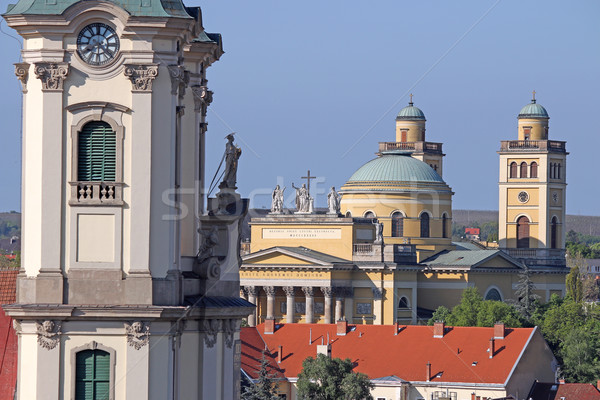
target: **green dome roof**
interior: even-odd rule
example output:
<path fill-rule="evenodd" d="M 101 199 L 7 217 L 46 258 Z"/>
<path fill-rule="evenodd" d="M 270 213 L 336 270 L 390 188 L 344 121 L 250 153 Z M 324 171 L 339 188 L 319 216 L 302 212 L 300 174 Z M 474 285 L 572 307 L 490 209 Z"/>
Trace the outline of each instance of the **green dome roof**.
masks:
<path fill-rule="evenodd" d="M 347 183 L 360 182 L 380 182 L 384 181 L 391 182 L 412 182 L 435 183 L 444 183 L 443 179 L 427 164 L 404 153 L 394 152 L 384 152 L 381 156 L 368 162 L 358 169 L 349 179 Z"/>
<path fill-rule="evenodd" d="M 545 108 L 539 104 L 537 104 L 535 98 L 531 103 L 524 106 L 519 113 L 518 118 L 550 118 Z"/>
<path fill-rule="evenodd" d="M 426 120 L 423 112 L 417 106 L 416 108 L 411 101 L 408 106 L 401 109 L 396 118 L 398 120 Z"/>

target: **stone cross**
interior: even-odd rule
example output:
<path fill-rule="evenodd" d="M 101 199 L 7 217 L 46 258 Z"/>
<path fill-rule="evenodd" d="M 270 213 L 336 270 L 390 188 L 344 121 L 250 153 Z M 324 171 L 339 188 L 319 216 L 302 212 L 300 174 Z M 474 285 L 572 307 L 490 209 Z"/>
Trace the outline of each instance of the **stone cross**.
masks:
<path fill-rule="evenodd" d="M 316 179 L 316 177 L 315 176 L 311 176 L 310 171 L 309 169 L 307 172 L 307 176 L 301 177 L 301 179 L 307 179 L 307 190 L 310 195 L 310 180 L 312 179 Z"/>

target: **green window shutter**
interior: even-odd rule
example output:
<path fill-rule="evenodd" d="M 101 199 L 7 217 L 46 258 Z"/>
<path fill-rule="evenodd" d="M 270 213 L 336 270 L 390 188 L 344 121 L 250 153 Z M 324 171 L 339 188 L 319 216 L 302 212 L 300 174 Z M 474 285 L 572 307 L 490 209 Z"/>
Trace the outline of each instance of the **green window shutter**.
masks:
<path fill-rule="evenodd" d="M 84 126 L 78 137 L 78 181 L 97 181 L 116 182 L 116 134 L 106 122 L 98 121 L 92 121 Z"/>
<path fill-rule="evenodd" d="M 101 350 L 85 350 L 77 353 L 76 358 L 76 389 L 75 400 L 108 400 L 110 387 L 110 354 Z"/>

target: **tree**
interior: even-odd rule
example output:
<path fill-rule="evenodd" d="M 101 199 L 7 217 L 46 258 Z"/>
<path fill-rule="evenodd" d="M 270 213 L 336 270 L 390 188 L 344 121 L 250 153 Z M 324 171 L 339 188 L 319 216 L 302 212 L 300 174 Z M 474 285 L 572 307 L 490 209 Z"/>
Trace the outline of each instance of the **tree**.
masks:
<path fill-rule="evenodd" d="M 515 294 L 518 300 L 510 300 L 509 303 L 513 305 L 519 313 L 525 320 L 529 321 L 536 310 L 538 302 L 540 297 L 534 293 L 535 286 L 530 277 L 530 272 L 528 267 L 523 263 L 524 270 L 519 275 L 519 280 L 516 286 Z"/>
<path fill-rule="evenodd" d="M 583 298 L 583 287 L 581 274 L 579 265 L 575 264 L 576 265 L 571 266 L 571 270 L 566 278 L 566 285 L 567 295 L 577 303 L 582 302 Z"/>
<path fill-rule="evenodd" d="M 369 379 L 365 374 L 352 372 L 354 366 L 350 359 L 330 358 L 323 354 L 318 354 L 316 358 L 309 357 L 303 361 L 303 368 L 298 377 L 297 385 L 298 389 L 298 398 L 305 400 L 352 400 L 373 399 L 370 394 L 370 390 L 373 386 Z"/>
<path fill-rule="evenodd" d="M 438 321 L 442 321 L 446 322 L 449 321 L 449 317 L 451 313 L 451 311 L 446 307 L 442 305 L 437 308 L 433 314 L 431 319 L 428 320 L 428 325 L 434 325 L 434 323 Z"/>
<path fill-rule="evenodd" d="M 241 396 L 242 400 L 277 400 L 279 399 L 276 388 L 275 375 L 270 372 L 271 368 L 264 354 L 261 360 L 261 366 L 258 375 L 258 379 L 256 383 L 247 385 Z"/>
<path fill-rule="evenodd" d="M 569 331 L 566 337 L 560 347 L 560 351 L 563 361 L 563 368 L 564 378 L 571 382 L 592 382 L 597 380 L 600 376 L 600 366 L 598 357 L 600 348 L 598 347 L 597 332 L 590 331 L 582 327 L 578 327 Z"/>
<path fill-rule="evenodd" d="M 502 321 L 507 327 L 522 327 L 522 325 L 518 311 L 512 306 L 501 301 L 486 300 L 481 303 L 477 316 L 477 326 L 484 327 L 489 327 L 494 326 L 496 322 Z"/>
<path fill-rule="evenodd" d="M 451 314 L 446 322 L 450 325 L 455 326 L 477 326 L 477 318 L 483 298 L 479 293 L 477 287 L 471 287 L 463 290 L 461 301 L 458 305 L 454 307 Z"/>

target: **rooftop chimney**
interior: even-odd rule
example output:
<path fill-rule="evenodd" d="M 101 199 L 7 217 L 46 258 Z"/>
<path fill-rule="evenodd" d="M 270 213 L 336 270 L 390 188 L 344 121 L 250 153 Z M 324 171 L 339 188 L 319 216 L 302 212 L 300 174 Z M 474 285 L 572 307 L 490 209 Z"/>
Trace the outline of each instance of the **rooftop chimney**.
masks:
<path fill-rule="evenodd" d="M 563 379 L 559 379 L 559 384 L 565 384 L 565 380 Z"/>
<path fill-rule="evenodd" d="M 347 333 L 347 327 L 348 323 L 347 320 L 343 319 L 341 319 L 337 321 L 337 335 L 340 336 L 345 336 Z"/>
<path fill-rule="evenodd" d="M 399 322 L 396 321 L 394 325 L 394 335 L 396 336 L 398 334 L 399 328 Z"/>
<path fill-rule="evenodd" d="M 504 339 L 505 337 L 505 326 L 503 322 L 497 322 L 494 326 L 494 338 L 497 339 Z"/>
<path fill-rule="evenodd" d="M 473 392 L 471 395 L 471 400 L 476 400 L 476 394 Z"/>
<path fill-rule="evenodd" d="M 273 334 L 275 330 L 275 322 L 274 318 L 268 318 L 265 320 L 264 327 L 264 334 Z"/>
<path fill-rule="evenodd" d="M 278 350 L 277 363 L 281 363 L 283 358 L 282 354 L 283 352 L 283 346 L 281 345 L 279 345 Z"/>
<path fill-rule="evenodd" d="M 490 339 L 489 353 L 489 357 L 490 359 L 494 357 L 495 349 L 495 339 L 493 338 Z"/>
<path fill-rule="evenodd" d="M 428 382 L 430 381 L 431 373 L 431 365 L 429 361 L 426 366 L 426 382 Z"/>
<path fill-rule="evenodd" d="M 442 321 L 436 321 L 434 324 L 434 338 L 443 338 L 445 330 L 445 323 Z"/>
<path fill-rule="evenodd" d="M 598 380 L 597 383 L 596 387 L 597 387 L 599 391 L 600 389 L 600 380 Z"/>
<path fill-rule="evenodd" d="M 331 345 L 329 344 L 325 344 L 327 345 L 321 344 L 323 345 L 317 345 L 317 355 L 319 354 L 323 354 L 330 358 L 331 358 Z"/>

